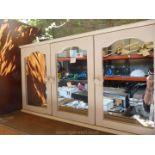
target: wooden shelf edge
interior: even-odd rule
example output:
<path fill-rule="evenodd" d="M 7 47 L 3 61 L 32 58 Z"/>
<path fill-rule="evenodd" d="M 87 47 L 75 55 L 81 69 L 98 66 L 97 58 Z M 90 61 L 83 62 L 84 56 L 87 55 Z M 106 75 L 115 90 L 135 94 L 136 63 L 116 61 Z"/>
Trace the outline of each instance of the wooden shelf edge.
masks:
<path fill-rule="evenodd" d="M 145 82 L 146 81 L 146 77 L 136 77 L 122 76 L 104 76 L 103 79 L 105 80 L 109 80 L 113 81 L 111 80 L 116 81 L 140 81 Z"/>
<path fill-rule="evenodd" d="M 105 61 L 108 60 L 120 60 L 133 59 L 141 59 L 150 58 L 154 58 L 153 52 L 151 55 L 150 53 L 150 55 L 145 57 L 141 55 L 137 54 L 125 55 L 121 55 L 111 56 L 103 57 L 104 62 Z"/>
<path fill-rule="evenodd" d="M 72 59 L 69 57 L 65 57 L 67 58 L 57 58 L 57 61 L 70 61 Z M 75 59 L 77 60 L 87 60 L 87 57 L 79 57 L 77 58 Z"/>
<path fill-rule="evenodd" d="M 89 80 L 78 80 L 66 79 L 58 79 L 61 81 L 80 81 L 84 82 L 82 81 L 86 82 Z"/>

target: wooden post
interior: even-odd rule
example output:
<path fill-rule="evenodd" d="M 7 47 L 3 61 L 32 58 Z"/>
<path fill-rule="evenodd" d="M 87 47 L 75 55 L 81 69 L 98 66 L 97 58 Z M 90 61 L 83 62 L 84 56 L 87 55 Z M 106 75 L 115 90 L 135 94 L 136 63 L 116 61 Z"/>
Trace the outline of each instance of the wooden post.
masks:
<path fill-rule="evenodd" d="M 18 46 L 30 43 L 34 40 L 39 31 L 37 28 L 28 26 L 28 25 L 19 22 L 15 20 L 0 20 L 0 114 L 5 113 L 12 112 L 12 111 L 20 109 L 22 104 L 21 93 L 21 70 L 20 53 L 20 49 Z"/>

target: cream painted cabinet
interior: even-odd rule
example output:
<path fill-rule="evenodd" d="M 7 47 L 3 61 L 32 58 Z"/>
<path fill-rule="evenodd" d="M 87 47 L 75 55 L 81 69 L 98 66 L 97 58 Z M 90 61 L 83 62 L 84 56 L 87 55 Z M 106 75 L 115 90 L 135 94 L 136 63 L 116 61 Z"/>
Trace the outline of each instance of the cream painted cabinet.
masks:
<path fill-rule="evenodd" d="M 119 134 L 155 134 L 154 122 L 155 118 L 154 109 L 154 93 L 152 93 L 152 100 L 149 107 L 150 112 L 144 112 L 142 93 L 144 93 L 146 85 L 146 79 L 149 70 L 154 71 L 155 28 L 155 20 L 149 20 L 143 22 L 111 28 L 63 38 L 55 39 L 48 41 L 27 45 L 21 47 L 22 77 L 22 91 L 23 111 L 70 123 L 108 132 Z"/>
<path fill-rule="evenodd" d="M 118 130 L 139 134 L 155 134 L 154 121 L 154 95 L 152 92 L 152 97 L 153 99 L 150 104 L 151 104 L 150 113 L 146 113 L 143 107 L 143 99 L 142 95 L 146 84 L 146 77 L 148 74 L 149 69 L 154 67 L 155 29 L 155 25 L 151 25 L 147 26 L 143 26 L 135 28 L 130 28 L 98 35 L 95 36 L 95 69 L 96 87 L 95 91 L 96 97 L 96 125 L 111 128 Z"/>

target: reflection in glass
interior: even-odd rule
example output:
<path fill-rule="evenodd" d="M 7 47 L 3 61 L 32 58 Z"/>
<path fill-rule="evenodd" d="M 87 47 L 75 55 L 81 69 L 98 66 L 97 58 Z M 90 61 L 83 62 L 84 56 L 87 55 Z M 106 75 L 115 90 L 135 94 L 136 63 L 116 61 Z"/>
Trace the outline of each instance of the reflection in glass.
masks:
<path fill-rule="evenodd" d="M 154 76 L 153 70 L 154 63 L 153 52 L 153 42 L 144 42 L 140 40 L 136 39 L 126 39 L 124 40 L 120 40 L 114 43 L 108 47 L 104 47 L 102 52 L 103 56 L 103 64 L 104 88 L 103 103 L 104 119 L 110 119 L 127 123 L 131 123 L 136 125 L 148 127 L 154 127 L 154 103 L 153 98 L 154 86 L 152 81 L 152 87 L 149 95 L 149 101 L 146 101 L 148 103 L 144 103 L 145 101 L 145 94 L 148 93 L 146 89 L 148 86 L 146 81 L 149 76 L 153 82 Z"/>
<path fill-rule="evenodd" d="M 57 83 L 58 89 L 57 87 L 58 93 L 58 109 L 62 111 L 65 111 L 73 113 L 87 115 L 88 113 L 88 92 L 87 73 L 87 51 L 79 49 L 78 47 L 71 47 L 73 48 L 69 48 L 65 49 L 62 53 L 57 54 L 57 79 L 58 85 Z"/>
<path fill-rule="evenodd" d="M 26 70 L 27 88 L 27 102 L 29 105 L 38 106 L 43 106 L 43 107 L 47 105 L 46 100 L 46 86 L 45 82 L 46 72 L 46 66 L 45 55 L 39 52 L 35 52 L 30 55 L 31 56 L 26 57 Z"/>

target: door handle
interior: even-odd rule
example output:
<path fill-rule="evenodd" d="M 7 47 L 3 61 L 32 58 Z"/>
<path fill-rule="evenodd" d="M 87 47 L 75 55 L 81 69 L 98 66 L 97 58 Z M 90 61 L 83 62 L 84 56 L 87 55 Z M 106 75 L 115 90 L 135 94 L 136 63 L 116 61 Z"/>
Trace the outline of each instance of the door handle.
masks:
<path fill-rule="evenodd" d="M 51 77 L 51 83 L 54 83 L 56 80 L 56 78 L 52 76 Z"/>
<path fill-rule="evenodd" d="M 56 81 L 56 78 L 52 76 L 48 75 L 49 76 L 45 77 L 44 81 L 45 83 L 49 82 L 52 83 Z"/>
<path fill-rule="evenodd" d="M 45 77 L 44 80 L 45 83 L 50 82 L 51 77 L 49 75 Z"/>

